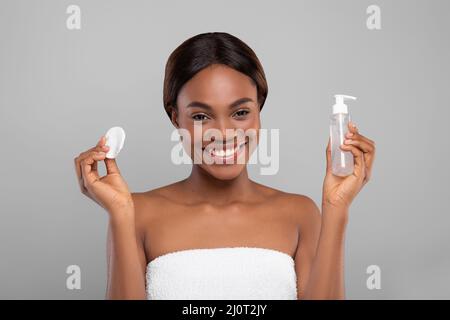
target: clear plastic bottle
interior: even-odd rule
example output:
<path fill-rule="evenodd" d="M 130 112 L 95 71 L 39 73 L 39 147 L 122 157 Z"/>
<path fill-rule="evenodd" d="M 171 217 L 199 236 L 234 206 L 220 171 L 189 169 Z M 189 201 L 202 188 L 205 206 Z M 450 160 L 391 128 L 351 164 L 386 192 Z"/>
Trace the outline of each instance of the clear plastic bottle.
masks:
<path fill-rule="evenodd" d="M 348 131 L 348 124 L 351 120 L 347 105 L 344 102 L 345 99 L 351 99 L 356 100 L 356 97 L 339 94 L 335 95 L 336 102 L 333 108 L 333 113 L 330 118 L 330 137 L 331 151 L 332 173 L 335 175 L 344 177 L 353 173 L 354 167 L 354 163 L 353 154 L 349 151 L 345 151 L 340 148 L 346 138 L 345 136 Z"/>

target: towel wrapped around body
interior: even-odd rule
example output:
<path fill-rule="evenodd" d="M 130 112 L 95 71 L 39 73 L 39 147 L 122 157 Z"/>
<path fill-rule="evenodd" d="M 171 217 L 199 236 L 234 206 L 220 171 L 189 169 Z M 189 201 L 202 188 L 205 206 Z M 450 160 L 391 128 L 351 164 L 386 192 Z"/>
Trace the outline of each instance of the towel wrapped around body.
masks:
<path fill-rule="evenodd" d="M 293 257 L 279 250 L 251 247 L 224 247 L 220 248 L 188 249 L 164 254 L 149 262 L 147 266 L 146 281 L 147 298 L 151 300 L 161 299 L 168 300 L 184 299 L 189 300 L 228 300 L 232 299 L 241 300 L 297 300 L 297 280 Z"/>

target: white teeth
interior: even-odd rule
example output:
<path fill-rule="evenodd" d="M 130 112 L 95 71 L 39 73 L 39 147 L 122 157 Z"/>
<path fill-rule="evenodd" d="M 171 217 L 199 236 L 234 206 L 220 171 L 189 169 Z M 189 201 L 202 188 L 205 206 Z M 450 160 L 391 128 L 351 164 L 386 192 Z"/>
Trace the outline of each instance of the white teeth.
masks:
<path fill-rule="evenodd" d="M 222 148 L 221 150 L 214 150 L 213 153 L 215 156 L 223 157 L 227 157 L 231 155 L 235 152 L 235 149 L 226 149 L 225 152 Z"/>
<path fill-rule="evenodd" d="M 239 146 L 240 147 L 230 149 L 226 149 L 225 151 L 222 149 L 213 149 L 211 150 L 211 154 L 212 156 L 221 157 L 228 157 L 234 154 L 235 153 L 247 143 L 244 143 Z"/>

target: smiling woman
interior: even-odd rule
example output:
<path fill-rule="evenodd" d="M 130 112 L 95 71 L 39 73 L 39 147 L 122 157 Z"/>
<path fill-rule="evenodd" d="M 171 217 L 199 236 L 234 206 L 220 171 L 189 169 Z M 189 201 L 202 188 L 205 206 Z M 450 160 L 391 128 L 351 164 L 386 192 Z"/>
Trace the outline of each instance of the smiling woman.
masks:
<path fill-rule="evenodd" d="M 144 192 L 131 193 L 122 177 L 114 159 L 105 158 L 105 141 L 103 136 L 95 147 L 81 154 L 74 160 L 82 192 L 108 210 L 110 216 L 108 234 L 108 280 L 107 297 L 117 299 L 304 299 L 338 299 L 344 297 L 343 270 L 344 233 L 349 205 L 369 176 L 374 152 L 373 141 L 362 136 L 354 126 L 349 128 L 353 143 L 342 147 L 353 153 L 355 160 L 355 173 L 345 178 L 333 176 L 331 172 L 329 145 L 326 152 L 327 168 L 323 191 L 322 215 L 312 199 L 304 195 L 289 193 L 260 184 L 250 179 L 247 170 L 248 160 L 259 142 L 260 114 L 268 94 L 268 87 L 262 66 L 254 52 L 241 40 L 227 33 L 215 32 L 197 35 L 184 42 L 169 56 L 165 70 L 163 97 L 165 111 L 175 128 L 189 133 L 190 158 L 195 157 L 197 148 L 216 161 L 193 162 L 190 175 L 175 183 Z M 98 177 L 96 162 L 105 160 L 108 174 L 104 177 Z M 204 144 L 209 130 L 216 131 L 212 144 Z M 249 131 L 258 133 L 240 140 L 238 133 Z M 242 155 L 244 161 L 227 162 Z M 200 124 L 200 135 L 194 134 Z"/>

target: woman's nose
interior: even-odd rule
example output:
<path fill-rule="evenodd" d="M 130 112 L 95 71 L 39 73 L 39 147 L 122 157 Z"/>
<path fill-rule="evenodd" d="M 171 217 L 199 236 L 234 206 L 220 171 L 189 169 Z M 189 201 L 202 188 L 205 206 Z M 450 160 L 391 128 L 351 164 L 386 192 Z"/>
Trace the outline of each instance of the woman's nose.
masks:
<path fill-rule="evenodd" d="M 231 122 L 226 119 L 223 119 L 218 122 L 218 127 L 216 128 L 220 131 L 224 141 L 229 140 L 233 138 L 235 134 L 235 130 L 237 129 Z"/>

